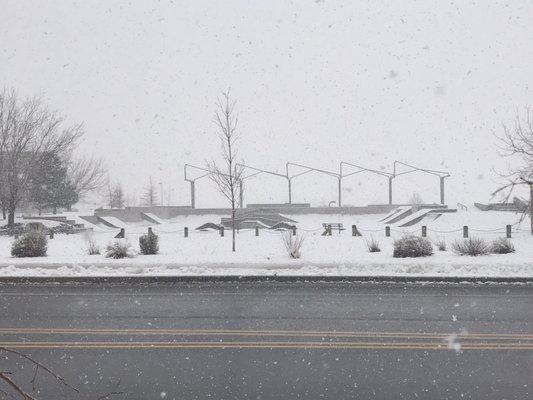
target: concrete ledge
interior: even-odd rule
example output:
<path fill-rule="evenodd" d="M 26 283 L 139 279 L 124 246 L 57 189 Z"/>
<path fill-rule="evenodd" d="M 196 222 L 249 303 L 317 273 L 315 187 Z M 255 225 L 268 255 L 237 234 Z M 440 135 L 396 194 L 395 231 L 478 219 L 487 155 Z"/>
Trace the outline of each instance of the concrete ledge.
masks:
<path fill-rule="evenodd" d="M 335 282 L 358 283 L 366 282 L 371 283 L 412 284 L 508 284 L 533 285 L 533 277 L 454 277 L 432 276 L 264 276 L 258 275 L 234 276 L 230 275 L 218 276 L 207 276 L 137 276 L 83 277 L 0 277 L 0 284 L 10 284 L 14 285 L 27 284 L 55 284 L 59 285 L 80 284 L 145 284 L 168 283 L 199 283 L 246 282 L 301 283 L 322 283 Z"/>

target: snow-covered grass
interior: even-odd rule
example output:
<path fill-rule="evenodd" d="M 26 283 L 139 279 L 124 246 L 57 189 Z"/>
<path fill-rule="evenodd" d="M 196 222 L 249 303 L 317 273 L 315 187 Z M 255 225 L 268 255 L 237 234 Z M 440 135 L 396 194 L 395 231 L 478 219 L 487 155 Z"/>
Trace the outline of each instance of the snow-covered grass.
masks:
<path fill-rule="evenodd" d="M 437 251 L 432 256 L 421 259 L 393 259 L 393 241 L 406 233 L 420 234 L 420 225 L 427 225 L 429 239 L 445 238 L 448 243 L 461 238 L 463 225 L 469 225 L 472 233 L 485 237 L 489 241 L 505 235 L 505 225 L 515 223 L 518 217 L 512 213 L 496 212 L 470 212 L 444 215 L 436 220 L 427 220 L 405 229 L 392 227 L 392 237 L 385 237 L 385 225 L 379 222 L 383 215 L 287 215 L 298 222 L 299 233 L 305 236 L 301 259 L 292 259 L 287 255 L 280 232 L 260 230 L 260 236 L 256 237 L 253 230 L 241 230 L 237 236 L 237 253 L 231 253 L 231 235 L 219 236 L 218 232 L 198 232 L 194 228 L 206 222 L 218 222 L 221 216 L 214 215 L 179 217 L 160 225 L 153 225 L 143 222 L 125 225 L 127 238 L 134 248 L 138 251 L 139 236 L 145 234 L 149 225 L 160 238 L 160 252 L 156 255 L 139 255 L 131 259 L 112 260 L 102 255 L 87 255 L 86 235 L 57 235 L 49 242 L 48 257 L 25 259 L 11 258 L 10 253 L 12 238 L 0 237 L 0 276 L 38 276 L 166 275 L 290 275 L 395 276 L 496 276 L 533 277 L 533 238 L 527 231 L 529 220 L 524 221 L 513 233 L 512 242 L 517 250 L 511 254 L 493 254 L 476 257 L 459 256 L 450 251 Z M 103 250 L 119 229 L 108 229 L 93 233 L 92 238 Z M 323 222 L 342 222 L 347 229 L 340 234 L 334 231 L 332 236 L 321 236 Z M 381 243 L 381 252 L 369 253 L 366 242 L 371 236 Z M 364 236 L 352 238 L 350 226 L 355 223 Z M 189 237 L 185 238 L 183 232 L 185 226 L 189 227 Z"/>

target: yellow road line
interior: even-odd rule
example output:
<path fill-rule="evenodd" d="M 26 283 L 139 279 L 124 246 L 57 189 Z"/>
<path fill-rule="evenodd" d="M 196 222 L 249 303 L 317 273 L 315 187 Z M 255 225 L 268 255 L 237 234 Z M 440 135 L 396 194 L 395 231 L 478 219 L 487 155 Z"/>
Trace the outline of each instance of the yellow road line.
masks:
<path fill-rule="evenodd" d="M 251 345 L 256 346 L 316 346 L 326 348 L 340 346 L 370 346 L 375 347 L 396 346 L 400 347 L 407 346 L 434 347 L 448 347 L 447 343 L 440 342 L 436 343 L 428 342 L 319 342 L 315 341 L 311 342 L 298 342 L 286 341 L 282 342 L 270 341 L 246 341 L 242 342 L 236 341 L 221 342 L 207 341 L 183 341 L 179 342 L 175 341 L 141 342 L 123 342 L 101 341 L 96 342 L 76 341 L 48 341 L 30 342 L 10 341 L 8 342 L 0 342 L 0 347 L 25 346 L 47 346 L 51 345 L 58 346 L 159 346 L 187 346 L 191 345 L 198 346 L 209 346 L 213 345 L 220 346 L 247 346 Z M 494 348 L 504 347 L 531 348 L 533 344 L 513 343 L 470 343 L 462 344 L 462 346 L 489 347 Z"/>
<path fill-rule="evenodd" d="M 75 334 L 98 335 L 112 334 L 117 335 L 133 334 L 138 335 L 218 335 L 247 336 L 297 336 L 320 337 L 381 337 L 385 338 L 389 337 L 404 338 L 446 338 L 452 335 L 457 338 L 469 340 L 474 339 L 493 339 L 508 340 L 512 339 L 533 340 L 533 334 L 461 333 L 454 333 L 394 332 L 363 332 L 307 331 L 260 330 L 254 330 L 192 329 L 124 329 L 102 328 L 91 329 L 73 328 L 0 328 L 0 334 L 12 334 L 16 333 L 37 334 Z"/>

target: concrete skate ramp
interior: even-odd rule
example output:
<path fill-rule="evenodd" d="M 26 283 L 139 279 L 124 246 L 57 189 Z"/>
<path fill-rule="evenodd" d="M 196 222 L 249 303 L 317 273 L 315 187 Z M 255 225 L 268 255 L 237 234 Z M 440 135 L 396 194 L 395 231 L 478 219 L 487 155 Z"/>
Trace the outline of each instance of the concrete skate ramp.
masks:
<path fill-rule="evenodd" d="M 399 207 L 394 209 L 383 218 L 379 220 L 380 222 L 387 223 L 396 216 L 397 216 L 401 213 L 411 208 L 412 207 Z"/>
<path fill-rule="evenodd" d="M 458 211 L 455 209 L 442 208 L 438 208 L 436 209 L 424 209 L 417 211 L 413 213 L 407 217 L 401 220 L 398 226 L 401 227 L 406 227 L 414 225 L 419 222 L 426 218 L 431 218 L 435 219 L 440 217 L 444 213 L 449 213 Z"/>
<path fill-rule="evenodd" d="M 109 216 L 97 216 L 99 222 L 109 227 L 114 228 L 122 228 L 126 227 L 126 223 L 122 221 L 115 217 Z"/>
<path fill-rule="evenodd" d="M 273 230 L 291 230 L 295 228 L 295 225 L 291 225 L 284 222 L 280 222 L 273 226 L 268 229 Z"/>
<path fill-rule="evenodd" d="M 221 225 L 218 225 L 214 223 L 208 222 L 210 223 L 206 223 L 196 228 L 196 230 L 198 230 L 205 231 L 209 229 L 218 230 L 221 228 Z"/>
<path fill-rule="evenodd" d="M 413 207 L 400 207 L 400 208 L 399 212 L 393 215 L 388 219 L 384 221 L 383 222 L 383 223 L 388 224 L 393 224 L 401 220 L 402 220 L 412 214 L 413 214 Z"/>
<path fill-rule="evenodd" d="M 141 217 L 145 220 L 152 223 L 157 224 L 162 224 L 163 222 L 160 218 L 155 215 L 151 213 L 145 212 L 141 212 Z"/>

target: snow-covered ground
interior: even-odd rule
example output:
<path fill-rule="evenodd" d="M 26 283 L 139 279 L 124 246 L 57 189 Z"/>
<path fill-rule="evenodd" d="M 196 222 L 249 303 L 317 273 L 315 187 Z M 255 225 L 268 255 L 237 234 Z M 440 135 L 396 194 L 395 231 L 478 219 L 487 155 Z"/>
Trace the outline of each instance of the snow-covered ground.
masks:
<path fill-rule="evenodd" d="M 533 277 L 533 237 L 528 233 L 529 220 L 513 226 L 513 242 L 517 250 L 514 254 L 466 257 L 453 254 L 450 248 L 451 241 L 461 238 L 463 225 L 469 225 L 471 236 L 479 235 L 489 240 L 505 236 L 505 225 L 517 223 L 518 215 L 507 212 L 492 212 L 470 211 L 446 214 L 435 220 L 426 219 L 408 228 L 400 228 L 391 224 L 392 237 L 385 237 L 385 225 L 379 222 L 386 215 L 286 215 L 298 222 L 299 233 L 305 236 L 301 259 L 295 260 L 289 258 L 283 246 L 281 233 L 262 229 L 258 238 L 252 230 L 241 230 L 237 236 L 237 253 L 231 253 L 231 232 L 227 231 L 224 238 L 216 232 L 199 232 L 194 229 L 205 222 L 219 222 L 222 216 L 215 215 L 178 217 L 158 226 L 145 222 L 131 224 L 123 222 L 128 240 L 134 249 L 138 250 L 138 238 L 151 226 L 160 237 L 160 254 L 151 256 L 138 255 L 132 259 L 112 260 L 100 255 L 89 256 L 86 251 L 87 235 L 56 235 L 55 239 L 49 241 L 47 258 L 11 258 L 10 253 L 12 238 L 0 237 L 0 276 L 105 276 L 128 275 L 169 276 L 182 275 L 274 275 L 345 276 L 388 276 Z M 429 239 L 444 238 L 448 244 L 448 252 L 435 251 L 434 256 L 423 258 L 397 259 L 392 257 L 392 241 L 406 233 L 420 234 L 421 225 L 427 225 Z M 94 241 L 98 243 L 103 251 L 119 230 L 99 227 L 92 235 Z M 322 222 L 341 222 L 348 229 L 339 234 L 335 231 L 331 237 L 322 237 Z M 382 252 L 369 254 L 365 242 L 371 237 L 380 241 Z M 356 224 L 364 237 L 351 237 L 351 224 Z M 184 238 L 183 227 L 189 227 L 189 238 Z"/>

